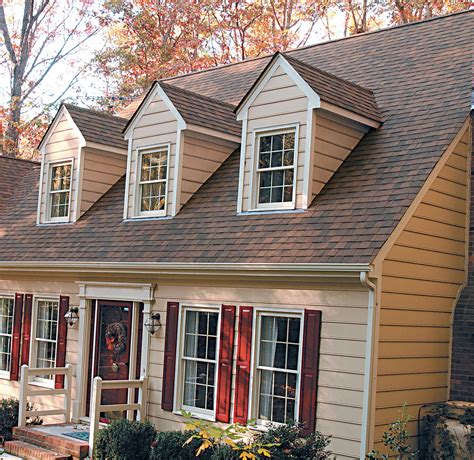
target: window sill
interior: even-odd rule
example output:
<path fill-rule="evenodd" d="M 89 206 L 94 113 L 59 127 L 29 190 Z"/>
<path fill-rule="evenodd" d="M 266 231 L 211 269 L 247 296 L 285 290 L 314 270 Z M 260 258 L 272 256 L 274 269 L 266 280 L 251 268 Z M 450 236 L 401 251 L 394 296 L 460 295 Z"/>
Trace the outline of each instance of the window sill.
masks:
<path fill-rule="evenodd" d="M 191 413 L 191 417 L 193 418 L 200 419 L 212 422 L 216 421 L 215 415 L 211 415 L 203 414 L 184 409 L 182 410 L 184 410 Z M 181 410 L 175 410 L 177 411 L 173 411 L 173 414 L 181 416 L 183 416 Z"/>
<path fill-rule="evenodd" d="M 174 217 L 163 214 L 164 215 L 158 215 L 153 214 L 149 215 L 140 215 L 127 218 L 122 221 L 125 222 L 138 222 L 143 221 L 158 220 L 162 220 L 171 219 Z"/>
<path fill-rule="evenodd" d="M 258 215 L 271 214 L 280 214 L 303 213 L 307 211 L 303 209 L 296 209 L 290 208 L 292 209 L 254 209 L 247 211 L 243 211 L 239 213 L 236 214 L 239 216 Z"/>

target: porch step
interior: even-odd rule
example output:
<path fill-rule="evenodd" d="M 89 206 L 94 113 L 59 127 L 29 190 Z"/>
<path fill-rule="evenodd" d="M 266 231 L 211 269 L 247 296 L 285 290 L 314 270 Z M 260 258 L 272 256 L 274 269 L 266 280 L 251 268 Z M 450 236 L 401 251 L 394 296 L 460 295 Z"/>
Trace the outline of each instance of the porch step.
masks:
<path fill-rule="evenodd" d="M 17 427 L 13 428 L 13 439 L 37 446 L 61 454 L 66 458 L 81 459 L 87 457 L 89 452 L 89 447 L 87 442 L 68 437 L 61 436 L 47 431 L 55 428 L 55 432 L 68 432 L 73 431 L 72 426 L 59 424 L 60 425 L 45 425 L 41 427 Z"/>
<path fill-rule="evenodd" d="M 21 441 L 16 440 L 14 441 L 9 441 L 5 442 L 4 447 L 6 452 L 20 457 L 26 460 L 70 460 L 71 457 L 68 455 L 60 454 L 44 448 L 28 443 Z"/>

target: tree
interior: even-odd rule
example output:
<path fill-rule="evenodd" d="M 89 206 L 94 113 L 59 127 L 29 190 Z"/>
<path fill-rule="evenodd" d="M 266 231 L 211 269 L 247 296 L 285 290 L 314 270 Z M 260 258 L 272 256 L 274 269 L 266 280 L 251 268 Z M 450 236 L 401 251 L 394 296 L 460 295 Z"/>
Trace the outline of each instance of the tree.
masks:
<path fill-rule="evenodd" d="M 10 76 L 8 89 L 9 99 L 6 115 L 6 125 L 4 143 L 4 155 L 17 156 L 22 133 L 32 134 L 29 128 L 35 133 L 35 127 L 39 125 L 41 131 L 44 127 L 41 121 L 44 116 L 44 108 L 30 102 L 35 100 L 41 87 L 54 68 L 61 62 L 69 59 L 68 64 L 72 66 L 72 56 L 99 30 L 91 24 L 90 10 L 93 0 L 24 0 L 22 5 L 13 0 L 0 0 L 0 32 L 4 42 L 0 44 L 0 65 Z M 50 101 L 49 105 L 54 105 L 77 81 L 85 67 L 81 67 L 72 74 L 55 100 Z M 25 109 L 36 110 L 37 114 L 23 118 Z"/>
<path fill-rule="evenodd" d="M 391 16 L 393 24 L 403 24 L 442 15 L 464 10 L 469 8 L 472 2 L 468 1 L 444 0 L 392 0 Z"/>

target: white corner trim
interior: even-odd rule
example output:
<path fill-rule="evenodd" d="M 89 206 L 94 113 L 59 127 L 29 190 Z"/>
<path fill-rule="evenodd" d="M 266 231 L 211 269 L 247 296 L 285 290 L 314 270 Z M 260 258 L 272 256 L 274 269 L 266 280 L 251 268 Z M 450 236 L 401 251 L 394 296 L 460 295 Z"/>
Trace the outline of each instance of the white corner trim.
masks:
<path fill-rule="evenodd" d="M 306 210 L 312 202 L 312 198 L 313 163 L 314 161 L 314 135 L 315 137 L 314 128 L 315 125 L 314 120 L 314 112 L 309 103 L 308 103 L 306 127 L 306 135 L 305 150 L 304 167 L 303 188 L 302 209 Z"/>
<path fill-rule="evenodd" d="M 308 99 L 308 105 L 312 108 L 319 108 L 321 105 L 321 101 L 319 96 L 308 84 L 282 55 L 280 54 L 266 71 L 258 78 L 260 79 L 255 87 L 249 95 L 247 95 L 244 104 L 239 109 L 236 114 L 238 121 L 242 120 L 246 117 L 250 107 L 258 95 L 263 89 L 278 68 L 282 68 L 285 72 L 295 83 Z"/>
<path fill-rule="evenodd" d="M 183 161 L 184 149 L 184 134 L 183 129 L 178 127 L 176 135 L 176 139 L 174 161 L 173 193 L 173 200 L 171 214 L 172 216 L 176 216 L 180 209 L 181 189 L 182 165 Z"/>
<path fill-rule="evenodd" d="M 242 128 L 242 136 L 240 156 L 239 178 L 238 189 L 237 210 L 238 215 L 242 212 L 243 202 L 244 174 L 245 176 L 245 165 L 247 146 L 247 135 L 248 123 L 247 112 L 246 115 L 243 119 Z"/>
<path fill-rule="evenodd" d="M 40 171 L 39 184 L 38 200 L 37 207 L 37 215 L 36 224 L 39 225 L 41 224 L 41 207 L 43 199 L 43 182 L 45 170 L 45 153 L 46 152 L 42 151 L 42 155 Z M 46 197 L 44 197 L 45 209 L 45 214 L 46 212 Z"/>
<path fill-rule="evenodd" d="M 80 219 L 81 213 L 82 189 L 83 184 L 84 164 L 84 152 L 83 147 L 79 146 L 77 155 L 76 178 L 75 204 L 74 215 L 71 222 L 75 222 Z"/>
<path fill-rule="evenodd" d="M 123 219 L 126 220 L 129 215 L 128 210 L 129 206 L 130 182 L 131 168 L 132 146 L 133 140 L 131 136 L 128 140 L 128 148 L 127 159 L 126 174 L 125 191 L 124 202 Z"/>

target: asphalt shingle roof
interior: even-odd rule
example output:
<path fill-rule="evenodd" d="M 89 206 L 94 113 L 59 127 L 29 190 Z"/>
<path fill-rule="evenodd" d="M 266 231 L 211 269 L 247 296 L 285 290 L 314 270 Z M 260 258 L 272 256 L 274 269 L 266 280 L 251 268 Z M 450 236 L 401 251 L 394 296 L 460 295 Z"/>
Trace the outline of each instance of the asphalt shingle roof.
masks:
<path fill-rule="evenodd" d="M 29 260 L 58 260 L 175 262 L 316 263 L 367 263 L 372 261 L 411 203 L 442 154 L 459 131 L 470 112 L 474 31 L 474 11 L 317 45 L 290 52 L 290 56 L 372 90 L 384 121 L 382 127 L 369 131 L 305 212 L 246 215 L 236 216 L 236 205 L 239 170 L 239 151 L 234 152 L 173 219 L 123 222 L 124 177 L 73 225 L 35 227 L 39 167 L 34 166 L 17 181 L 8 212 L 0 212 L 0 260 L 9 261 Z M 270 59 L 263 58 L 167 80 L 170 84 L 235 105 L 246 93 Z M 0 171 L 8 160 L 0 159 Z"/>

